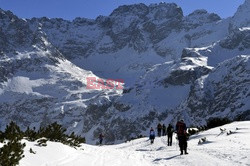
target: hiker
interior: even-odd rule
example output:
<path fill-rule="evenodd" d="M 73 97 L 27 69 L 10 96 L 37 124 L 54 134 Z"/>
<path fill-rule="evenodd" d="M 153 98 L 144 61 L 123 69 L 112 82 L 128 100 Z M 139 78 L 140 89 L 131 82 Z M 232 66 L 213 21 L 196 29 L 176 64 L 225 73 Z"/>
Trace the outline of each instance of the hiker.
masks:
<path fill-rule="evenodd" d="M 99 135 L 99 145 L 102 145 L 103 140 L 104 136 L 101 132 Z"/>
<path fill-rule="evenodd" d="M 179 121 L 178 121 L 176 125 L 176 130 L 179 142 L 179 145 L 181 153 L 180 155 L 183 155 L 183 151 L 186 153 L 184 154 L 188 154 L 187 151 L 187 137 L 186 128 L 186 124 L 185 124 L 183 119 Z"/>
<path fill-rule="evenodd" d="M 162 130 L 162 135 L 165 136 L 166 136 L 166 127 L 163 123 Z"/>
<path fill-rule="evenodd" d="M 155 137 L 155 133 L 154 130 L 151 126 L 149 139 L 151 140 L 151 144 L 155 143 L 154 142 Z"/>
<path fill-rule="evenodd" d="M 169 123 L 167 130 L 168 142 L 168 146 L 172 146 L 172 139 L 174 130 L 172 125 L 170 124 Z"/>
<path fill-rule="evenodd" d="M 157 126 L 157 128 L 158 136 L 161 137 L 162 125 L 159 123 Z"/>

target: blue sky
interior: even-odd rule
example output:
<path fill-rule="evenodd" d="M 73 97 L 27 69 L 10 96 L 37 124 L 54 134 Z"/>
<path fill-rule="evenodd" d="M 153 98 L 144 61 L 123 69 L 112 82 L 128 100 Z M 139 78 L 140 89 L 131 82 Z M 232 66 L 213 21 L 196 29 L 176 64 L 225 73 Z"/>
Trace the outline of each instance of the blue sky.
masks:
<path fill-rule="evenodd" d="M 244 3 L 244 0 L 0 0 L 0 8 L 6 10 L 10 10 L 19 17 L 24 18 L 40 17 L 45 16 L 51 18 L 58 17 L 66 19 L 71 20 L 77 17 L 95 18 L 99 15 L 103 15 L 107 16 L 116 8 L 121 5 L 127 4 L 142 3 L 149 4 L 153 3 L 166 2 L 174 2 L 180 6 L 183 9 L 185 16 L 196 9 L 205 9 L 210 12 L 214 12 L 218 14 L 223 18 L 225 18 L 234 14 L 240 4 Z"/>

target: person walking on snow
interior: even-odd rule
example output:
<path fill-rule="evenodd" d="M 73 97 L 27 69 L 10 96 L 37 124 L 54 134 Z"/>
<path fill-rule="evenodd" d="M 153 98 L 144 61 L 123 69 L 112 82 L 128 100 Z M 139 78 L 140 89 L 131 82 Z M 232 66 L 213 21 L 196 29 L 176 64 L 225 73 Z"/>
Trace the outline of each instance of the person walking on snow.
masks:
<path fill-rule="evenodd" d="M 101 132 L 99 135 L 99 145 L 102 145 L 103 140 L 104 136 Z"/>
<path fill-rule="evenodd" d="M 163 123 L 162 130 L 162 135 L 165 136 L 166 136 L 166 127 Z"/>
<path fill-rule="evenodd" d="M 183 151 L 186 153 L 184 154 L 188 154 L 187 151 L 187 141 L 186 124 L 185 124 L 183 119 L 179 121 L 178 121 L 176 125 L 176 130 L 179 142 L 179 145 L 181 153 L 180 155 L 183 155 Z"/>
<path fill-rule="evenodd" d="M 157 132 L 159 137 L 161 137 L 162 125 L 159 123 L 157 126 Z"/>
<path fill-rule="evenodd" d="M 169 124 L 167 129 L 168 141 L 168 146 L 172 146 L 172 139 L 174 130 L 172 125 L 170 124 Z"/>
<path fill-rule="evenodd" d="M 155 137 L 155 133 L 154 130 L 151 126 L 149 139 L 151 140 L 151 144 L 155 143 L 154 142 Z"/>

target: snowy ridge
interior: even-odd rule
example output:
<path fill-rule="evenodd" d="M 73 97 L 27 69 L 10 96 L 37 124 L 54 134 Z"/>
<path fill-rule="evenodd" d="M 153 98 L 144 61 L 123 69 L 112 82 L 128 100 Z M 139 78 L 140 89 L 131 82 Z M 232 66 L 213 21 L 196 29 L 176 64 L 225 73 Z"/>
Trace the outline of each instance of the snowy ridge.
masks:
<path fill-rule="evenodd" d="M 2 104 L 0 105 L 1 111 L 0 113 L 2 118 L 1 125 L 2 131 L 5 127 L 5 124 L 18 114 L 18 116 L 14 119 L 21 124 L 23 128 L 27 126 L 36 127 L 47 125 L 53 121 L 57 121 L 68 125 L 69 133 L 73 128 L 77 128 L 76 133 L 81 134 L 83 129 L 82 123 L 83 119 L 84 111 L 89 111 L 86 109 L 89 105 L 98 104 L 96 105 L 108 104 L 115 98 L 119 96 L 122 92 L 121 90 L 111 89 L 103 90 L 99 89 L 87 89 L 86 77 L 93 77 L 97 79 L 99 78 L 90 71 L 84 70 L 76 66 L 69 61 L 62 57 L 54 57 L 53 50 L 44 51 L 35 45 L 32 52 L 17 52 L 7 57 L 0 64 L 6 71 L 6 75 L 11 75 L 11 77 L 1 80 L 4 82 L 0 86 L 0 92 L 1 96 L 0 101 Z M 12 63 L 12 67 L 8 65 Z"/>
<path fill-rule="evenodd" d="M 226 61 L 218 65 L 218 67 L 214 68 L 210 74 L 202 77 L 195 82 L 193 86 L 193 89 L 190 94 L 184 105 L 185 105 L 184 109 L 189 112 L 187 114 L 192 114 L 196 120 L 201 122 L 212 117 L 234 117 L 239 119 L 244 120 L 249 118 L 249 102 L 248 104 L 250 90 L 249 88 L 250 82 L 249 78 L 250 70 L 250 65 L 249 61 L 250 55 L 242 55 Z"/>

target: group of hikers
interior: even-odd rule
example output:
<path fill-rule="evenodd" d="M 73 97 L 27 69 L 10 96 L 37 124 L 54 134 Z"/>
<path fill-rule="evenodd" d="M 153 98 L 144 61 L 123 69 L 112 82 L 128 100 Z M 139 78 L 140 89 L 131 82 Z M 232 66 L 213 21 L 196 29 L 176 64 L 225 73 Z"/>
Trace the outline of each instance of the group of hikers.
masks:
<path fill-rule="evenodd" d="M 186 130 L 187 130 L 186 124 L 185 124 L 183 119 L 179 121 L 178 121 L 176 125 L 176 130 L 174 130 L 174 128 L 170 123 L 166 129 L 166 126 L 164 124 L 162 125 L 159 123 L 157 126 L 157 133 L 158 137 L 165 136 L 167 135 L 168 139 L 168 146 L 172 146 L 172 139 L 174 131 L 177 135 L 177 138 L 179 142 L 180 152 L 181 150 L 181 155 L 185 154 L 189 154 L 187 152 L 187 140 L 188 138 Z M 151 126 L 149 138 L 152 145 L 154 142 L 154 140 L 156 135 L 154 130 Z M 103 140 L 104 136 L 101 132 L 99 135 L 99 145 L 102 145 Z"/>
<path fill-rule="evenodd" d="M 157 134 L 159 137 L 168 135 L 168 146 L 172 146 L 172 141 L 173 133 L 176 132 L 178 141 L 179 141 L 179 145 L 181 153 L 181 155 L 185 154 L 189 154 L 187 152 L 187 139 L 188 139 L 186 130 L 187 130 L 186 124 L 185 124 L 183 119 L 179 121 L 178 121 L 176 125 L 176 129 L 175 131 L 173 127 L 170 123 L 166 129 L 166 126 L 164 124 L 162 125 L 159 123 L 157 126 Z M 155 136 L 155 132 L 153 128 L 151 126 L 149 139 L 151 140 L 151 144 L 155 143 L 154 142 Z"/>
<path fill-rule="evenodd" d="M 166 126 L 164 124 L 162 125 L 159 123 L 157 126 L 157 134 L 159 137 L 164 136 L 166 136 L 167 134 L 168 138 L 168 146 L 172 146 L 172 138 L 174 130 L 173 126 L 170 123 L 166 129 Z M 150 136 L 151 144 L 154 143 L 155 135 L 155 133 L 153 127 L 151 127 L 150 132 Z"/>

